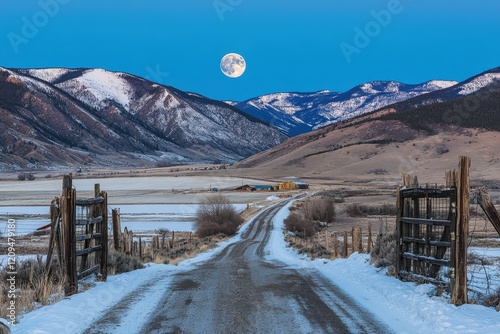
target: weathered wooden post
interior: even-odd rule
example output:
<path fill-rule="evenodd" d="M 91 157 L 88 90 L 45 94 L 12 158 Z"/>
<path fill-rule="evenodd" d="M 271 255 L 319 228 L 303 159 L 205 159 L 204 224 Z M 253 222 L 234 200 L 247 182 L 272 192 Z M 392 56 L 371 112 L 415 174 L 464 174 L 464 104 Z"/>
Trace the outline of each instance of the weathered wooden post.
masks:
<path fill-rule="evenodd" d="M 126 226 L 122 235 L 123 245 L 123 251 L 125 254 L 129 254 L 130 252 L 130 242 L 128 236 L 128 230 Z"/>
<path fill-rule="evenodd" d="M 359 253 L 362 251 L 360 247 L 360 241 L 361 243 L 360 237 L 361 231 L 360 227 L 356 226 L 355 225 L 352 229 L 352 253 L 359 252 Z"/>
<path fill-rule="evenodd" d="M 451 302 L 458 306 L 468 302 L 467 289 L 467 249 L 469 222 L 469 198 L 470 176 L 470 168 L 471 162 L 470 157 L 460 156 L 458 181 L 457 194 L 457 223 L 455 235 L 456 250 L 454 255 L 455 259 L 455 280 L 453 288 Z"/>
<path fill-rule="evenodd" d="M 382 249 L 382 245 L 383 233 L 383 227 L 384 225 L 383 220 L 380 216 L 379 221 L 379 228 L 377 240 L 378 247 L 379 251 Z"/>
<path fill-rule="evenodd" d="M 61 199 L 62 234 L 63 246 L 63 254 L 65 265 L 66 282 L 65 287 L 65 295 L 68 296 L 77 292 L 77 279 L 76 256 L 76 206 L 76 191 L 72 187 L 72 174 L 63 176 L 63 187 Z"/>
<path fill-rule="evenodd" d="M 325 231 L 325 247 L 327 251 L 329 248 L 329 238 L 328 223 Z"/>
<path fill-rule="evenodd" d="M 100 206 L 101 210 L 100 211 L 102 218 L 101 229 L 100 234 L 101 232 L 101 247 L 102 247 L 100 255 L 101 255 L 100 262 L 101 278 L 102 282 L 107 280 L 107 270 L 108 248 L 108 213 L 107 215 L 108 200 L 107 193 L 103 191 L 98 194 L 104 198 L 104 202 Z"/>
<path fill-rule="evenodd" d="M 404 204 L 401 197 L 401 188 L 405 186 L 404 177 L 403 178 L 403 182 L 400 187 L 398 187 L 396 194 L 396 207 L 397 211 L 396 224 L 396 230 L 397 236 L 396 243 L 397 241 L 396 250 L 396 272 L 399 276 L 401 270 L 404 266 L 403 253 L 404 252 L 403 247 L 403 233 L 404 225 L 400 218 L 403 216 L 404 210 Z M 379 242 L 379 246 L 381 246 L 382 239 L 380 233 Z M 378 229 L 381 229 L 380 225 Z M 382 223 L 382 221 L 379 222 Z"/>
<path fill-rule="evenodd" d="M 333 237 L 334 246 L 333 244 L 334 252 L 334 254 L 333 254 L 336 259 L 338 256 L 338 237 L 336 232 L 334 232 Z"/>
<path fill-rule="evenodd" d="M 118 251 L 120 248 L 120 236 L 121 232 L 120 219 L 118 212 L 118 208 L 117 210 L 116 208 L 112 210 L 112 217 L 113 237 L 113 241 L 114 249 Z"/>
<path fill-rule="evenodd" d="M 372 232 L 371 223 L 369 223 L 368 228 L 368 236 L 367 249 L 367 253 L 369 253 L 371 252 L 372 244 Z"/>
<path fill-rule="evenodd" d="M 139 259 L 142 261 L 143 254 L 142 239 L 143 238 L 139 237 Z"/>
<path fill-rule="evenodd" d="M 358 236 L 358 252 L 361 253 L 363 252 L 363 235 L 362 228 L 360 227 L 356 227 L 359 229 Z"/>
<path fill-rule="evenodd" d="M 346 231 L 344 231 L 344 238 L 343 253 L 343 257 L 346 258 L 348 257 L 348 232 Z"/>

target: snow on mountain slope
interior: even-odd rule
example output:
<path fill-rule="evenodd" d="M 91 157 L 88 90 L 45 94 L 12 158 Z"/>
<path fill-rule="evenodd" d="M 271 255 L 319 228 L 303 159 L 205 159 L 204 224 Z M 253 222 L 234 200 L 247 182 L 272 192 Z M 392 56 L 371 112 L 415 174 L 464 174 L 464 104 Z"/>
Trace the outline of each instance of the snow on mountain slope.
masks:
<path fill-rule="evenodd" d="M 479 90 L 484 87 L 496 82 L 500 82 L 500 73 L 486 73 L 486 74 L 473 78 L 472 80 L 460 86 L 460 90 L 457 94 L 464 95 L 468 95 L 473 93 Z"/>
<path fill-rule="evenodd" d="M 30 75 L 31 75 L 40 79 L 48 82 L 52 82 L 56 80 L 58 78 L 69 72 L 69 70 L 68 69 L 60 68 L 51 68 L 47 69 L 30 69 L 25 72 Z"/>
<path fill-rule="evenodd" d="M 93 106 L 101 106 L 109 100 L 113 100 L 121 105 L 127 110 L 130 106 L 132 88 L 124 78 L 122 74 L 109 72 L 101 69 L 96 69 L 94 70 L 85 71 L 81 76 L 55 85 L 68 92 L 73 92 L 75 96 Z"/>
<path fill-rule="evenodd" d="M 185 93 L 172 87 L 162 86 L 132 75 L 96 69 L 72 69 L 0 70 L 0 113 L 2 117 L 0 143 L 5 149 L 0 151 L 0 168 L 26 168 L 30 166 L 72 165 L 79 164 L 115 165 L 148 164 L 158 162 L 173 163 L 233 162 L 279 144 L 288 137 L 265 123 L 225 103 L 208 99 L 199 95 Z"/>
<path fill-rule="evenodd" d="M 444 81 L 434 80 L 418 85 L 410 85 L 392 81 L 375 81 L 359 85 L 343 93 L 333 92 L 326 90 L 314 93 L 279 93 L 266 95 L 234 104 L 240 109 L 266 121 L 292 136 L 302 133 L 339 121 L 345 120 L 383 107 L 387 105 L 406 100 L 413 97 L 456 85 L 456 81 Z"/>

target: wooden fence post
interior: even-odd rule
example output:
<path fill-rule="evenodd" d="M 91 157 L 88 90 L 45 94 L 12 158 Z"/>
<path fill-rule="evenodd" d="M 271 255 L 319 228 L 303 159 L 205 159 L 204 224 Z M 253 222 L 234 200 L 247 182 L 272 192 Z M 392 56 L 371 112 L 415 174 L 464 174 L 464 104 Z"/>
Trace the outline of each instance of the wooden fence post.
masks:
<path fill-rule="evenodd" d="M 497 232 L 500 236 L 500 215 L 496 209 L 488 194 L 486 189 L 482 189 L 477 192 L 477 197 L 478 203 L 483 210 L 487 217 L 490 221 Z"/>
<path fill-rule="evenodd" d="M 100 265 L 101 280 L 106 282 L 107 278 L 107 270 L 108 248 L 108 213 L 107 215 L 108 202 L 107 193 L 103 191 L 98 194 L 103 197 L 105 201 L 101 205 L 100 213 L 102 217 L 102 221 L 100 225 L 101 229 L 100 231 L 101 235 L 101 240 Z"/>
<path fill-rule="evenodd" d="M 378 249 L 379 253 L 382 247 L 383 231 L 384 231 L 383 227 L 384 225 L 383 220 L 380 216 L 379 221 L 379 229 L 377 241 L 378 247 Z"/>
<path fill-rule="evenodd" d="M 119 251 L 120 247 L 120 239 L 121 231 L 120 220 L 118 212 L 118 208 L 117 210 L 116 208 L 112 210 L 112 217 L 113 237 L 113 241 L 114 249 L 118 251 Z"/>
<path fill-rule="evenodd" d="M 139 237 L 139 258 L 142 262 L 143 252 L 142 243 L 142 239 L 143 238 Z"/>
<path fill-rule="evenodd" d="M 455 305 L 461 305 L 468 302 L 467 291 L 467 249 L 469 222 L 469 207 L 470 167 L 471 161 L 469 157 L 461 156 L 459 164 L 459 170 L 457 194 L 457 223 L 455 235 L 456 244 L 455 259 L 455 263 L 456 267 L 455 272 L 455 283 L 453 288 L 451 302 Z"/>
<path fill-rule="evenodd" d="M 346 231 L 344 231 L 344 238 L 343 253 L 343 257 L 346 258 L 348 257 L 348 232 Z"/>
<path fill-rule="evenodd" d="M 363 235 L 361 226 L 356 228 L 359 229 L 358 236 L 358 252 L 361 253 L 363 252 Z"/>
<path fill-rule="evenodd" d="M 399 277 L 401 271 L 404 266 L 404 261 L 402 256 L 403 254 L 403 233 L 404 225 L 401 221 L 401 217 L 403 216 L 404 210 L 404 203 L 402 203 L 401 193 L 401 189 L 404 185 L 404 183 L 397 189 L 396 196 L 396 207 L 397 211 L 396 224 L 396 230 L 397 236 L 396 243 L 397 241 L 396 250 L 396 272 Z M 382 238 L 379 238 L 379 246 L 381 246 Z"/>
<path fill-rule="evenodd" d="M 327 251 L 329 248 L 329 238 L 328 223 L 325 231 L 325 247 Z"/>
<path fill-rule="evenodd" d="M 371 251 L 372 245 L 372 232 L 371 223 L 369 223 L 368 228 L 368 235 L 367 250 L 368 255 Z"/>
<path fill-rule="evenodd" d="M 360 244 L 360 234 L 361 230 L 358 226 L 354 226 L 351 233 L 352 235 L 352 253 L 359 252 L 361 252 L 361 250 L 359 246 Z"/>
<path fill-rule="evenodd" d="M 122 249 L 125 254 L 129 253 L 130 243 L 128 239 L 128 230 L 126 226 L 122 235 L 123 244 L 123 248 Z"/>
<path fill-rule="evenodd" d="M 336 232 L 334 232 L 333 237 L 334 239 L 333 240 L 334 246 L 333 244 L 333 249 L 334 253 L 333 254 L 336 259 L 338 256 L 338 237 Z"/>
<path fill-rule="evenodd" d="M 77 279 L 76 256 L 76 207 L 76 191 L 72 187 L 72 174 L 63 176 L 63 189 L 61 199 L 62 232 L 64 261 L 65 263 L 66 282 L 65 289 L 65 295 L 68 296 L 77 292 Z"/>

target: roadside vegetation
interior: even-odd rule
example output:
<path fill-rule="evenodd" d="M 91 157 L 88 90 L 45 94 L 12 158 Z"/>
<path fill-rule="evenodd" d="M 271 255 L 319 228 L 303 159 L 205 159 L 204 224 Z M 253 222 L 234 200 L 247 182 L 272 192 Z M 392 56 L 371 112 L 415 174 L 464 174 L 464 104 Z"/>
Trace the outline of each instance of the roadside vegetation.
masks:
<path fill-rule="evenodd" d="M 234 235 L 244 220 L 230 203 L 228 198 L 217 193 L 216 195 L 208 197 L 201 201 L 201 202 L 196 213 L 196 235 L 201 238 L 222 234 L 229 236 Z"/>

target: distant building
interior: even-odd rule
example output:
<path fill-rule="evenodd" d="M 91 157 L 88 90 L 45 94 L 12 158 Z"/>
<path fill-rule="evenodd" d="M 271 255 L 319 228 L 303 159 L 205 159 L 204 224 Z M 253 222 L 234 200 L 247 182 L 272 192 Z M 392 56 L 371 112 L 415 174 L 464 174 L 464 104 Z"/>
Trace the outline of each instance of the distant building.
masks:
<path fill-rule="evenodd" d="M 236 191 L 255 191 L 255 189 L 251 186 L 247 184 L 240 186 L 234 189 Z"/>
<path fill-rule="evenodd" d="M 252 186 L 255 190 L 260 191 L 265 190 L 269 191 L 273 190 L 273 186 L 271 185 L 254 185 Z"/>
<path fill-rule="evenodd" d="M 250 185 L 246 184 L 233 189 L 236 191 L 275 191 L 279 189 L 279 187 L 278 186 L 270 185 Z"/>
<path fill-rule="evenodd" d="M 290 190 L 305 189 L 309 189 L 309 185 L 305 183 L 297 181 L 287 181 L 285 182 L 280 182 L 278 187 L 280 191 L 285 190 Z"/>

